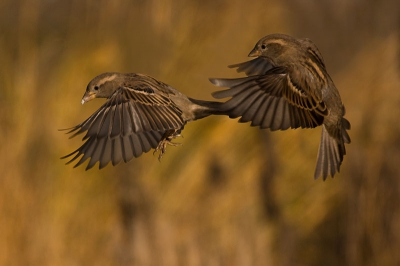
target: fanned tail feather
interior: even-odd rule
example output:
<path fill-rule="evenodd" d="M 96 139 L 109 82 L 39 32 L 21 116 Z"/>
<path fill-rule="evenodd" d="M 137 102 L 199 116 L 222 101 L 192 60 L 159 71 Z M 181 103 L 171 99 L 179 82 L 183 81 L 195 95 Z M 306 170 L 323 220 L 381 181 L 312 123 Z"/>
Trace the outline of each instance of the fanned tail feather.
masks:
<path fill-rule="evenodd" d="M 329 134 L 324 124 L 322 127 L 322 130 L 320 144 L 318 152 L 317 161 L 314 177 L 316 179 L 321 176 L 325 181 L 328 176 L 334 177 L 335 174 L 340 172 L 340 167 L 343 160 L 344 155 L 346 154 L 345 143 L 350 143 L 350 138 L 346 130 L 350 128 L 348 121 L 343 123 L 342 122 L 341 138 L 337 139 Z"/>

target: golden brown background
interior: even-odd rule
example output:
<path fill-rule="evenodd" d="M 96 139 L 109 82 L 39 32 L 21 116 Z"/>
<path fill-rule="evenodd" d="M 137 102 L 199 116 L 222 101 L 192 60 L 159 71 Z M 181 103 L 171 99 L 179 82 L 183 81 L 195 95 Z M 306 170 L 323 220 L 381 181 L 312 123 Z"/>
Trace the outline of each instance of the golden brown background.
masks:
<path fill-rule="evenodd" d="M 0 8 L 0 265 L 303 265 L 400 265 L 400 133 L 399 40 L 399 8 L 397 0 L 335 1 L 272 0 L 268 1 L 210 0 L 122 1 L 1 0 Z M 247 60 L 247 54 L 262 36 L 278 32 L 312 39 L 323 53 L 328 70 L 340 92 L 352 125 L 350 144 L 340 174 L 333 179 L 313 181 L 313 175 L 321 129 L 269 132 L 223 117 L 214 117 L 188 124 L 183 132 L 182 147 L 169 147 L 161 163 L 150 153 L 128 163 L 99 170 L 84 171 L 84 166 L 74 169 L 59 158 L 81 145 L 80 137 L 70 139 L 57 129 L 73 126 L 84 120 L 102 104 L 102 99 L 81 106 L 80 101 L 88 82 L 95 76 L 105 71 L 136 72 L 149 74 L 175 87 L 191 97 L 212 100 L 210 93 L 218 89 L 208 82 L 208 77 L 237 77 L 242 76 L 225 66 Z"/>

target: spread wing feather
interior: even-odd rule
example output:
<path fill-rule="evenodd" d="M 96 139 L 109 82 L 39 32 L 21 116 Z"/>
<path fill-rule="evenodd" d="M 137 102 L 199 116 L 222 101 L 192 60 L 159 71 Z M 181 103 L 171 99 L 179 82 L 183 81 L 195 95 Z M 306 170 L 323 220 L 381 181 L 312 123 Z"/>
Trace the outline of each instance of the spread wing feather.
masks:
<path fill-rule="evenodd" d="M 147 132 L 134 133 L 126 136 L 120 135 L 112 139 L 106 138 L 97 138 L 94 136 L 87 139 L 83 145 L 71 153 L 61 158 L 62 159 L 74 156 L 66 163 L 68 164 L 75 161 L 82 155 L 83 155 L 75 165 L 74 167 L 77 167 L 82 164 L 90 158 L 89 162 L 85 170 L 87 170 L 93 167 L 99 161 L 99 169 L 104 168 L 110 161 L 114 166 L 122 161 L 127 162 L 133 158 L 138 157 L 142 154 L 148 152 L 151 148 L 155 149 L 158 145 L 158 144 L 162 139 L 164 132 L 149 131 Z"/>
<path fill-rule="evenodd" d="M 236 71 L 239 72 L 243 72 L 248 76 L 259 75 L 264 74 L 274 67 L 273 66 L 273 65 L 266 60 L 267 59 L 260 57 L 256 57 L 258 58 L 252 59 L 252 60 L 228 66 L 228 67 L 233 68 L 237 68 Z"/>
<path fill-rule="evenodd" d="M 157 91 L 149 92 L 142 90 L 135 90 L 134 86 L 118 88 L 115 92 L 98 110 L 82 123 L 70 129 L 67 133 L 74 133 L 71 138 L 86 131 L 87 132 L 83 139 L 86 139 L 93 136 L 100 138 L 108 137 L 113 138 L 119 135 L 129 135 L 133 133 L 148 131 L 163 131 L 181 128 L 185 123 L 181 115 L 182 111 L 164 94 L 157 93 Z"/>
<path fill-rule="evenodd" d="M 269 128 L 272 130 L 284 130 L 290 128 L 312 128 L 322 124 L 324 115 L 327 115 L 327 109 L 319 94 L 315 93 L 311 83 L 304 77 L 299 78 L 295 76 L 291 76 L 289 69 L 282 67 L 276 67 L 268 70 L 265 74 L 234 79 L 210 79 L 211 82 L 217 86 L 224 87 L 229 87 L 229 89 L 215 92 L 213 96 L 218 99 L 232 97 L 222 105 L 223 111 L 227 112 L 231 118 L 241 117 L 240 122 L 247 122 L 252 121 L 251 126 L 259 126 L 262 128 Z M 259 61 L 252 60 L 245 66 L 249 68 L 253 64 L 260 64 Z M 253 69 L 258 69 L 259 65 L 255 65 Z M 246 69 L 242 65 L 239 69 Z"/>
<path fill-rule="evenodd" d="M 168 96 L 168 93 L 173 93 L 173 91 L 168 91 L 167 85 L 155 82 L 155 80 L 145 80 L 134 83 L 118 88 L 102 106 L 85 121 L 74 127 L 69 129 L 67 133 L 73 133 L 71 138 L 79 134 L 86 132 L 84 137 L 85 143 L 75 151 L 61 158 L 73 157 L 68 163 L 73 162 L 83 155 L 76 164 L 75 168 L 90 159 L 86 169 L 91 169 L 98 161 L 100 169 L 104 167 L 110 162 L 115 165 L 122 161 L 126 162 L 130 160 L 134 157 L 139 157 L 142 153 L 147 152 L 152 148 L 156 148 L 162 139 L 165 132 L 171 130 L 180 130 L 186 122 L 182 117 L 182 112 Z"/>

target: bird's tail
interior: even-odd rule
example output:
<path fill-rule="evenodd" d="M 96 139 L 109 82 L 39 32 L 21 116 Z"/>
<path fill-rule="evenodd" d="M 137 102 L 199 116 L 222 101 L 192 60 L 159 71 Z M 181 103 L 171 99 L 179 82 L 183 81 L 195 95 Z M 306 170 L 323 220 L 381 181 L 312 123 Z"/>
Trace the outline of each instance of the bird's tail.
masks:
<path fill-rule="evenodd" d="M 320 144 L 317 158 L 317 162 L 314 177 L 316 180 L 321 175 L 324 181 L 329 175 L 332 177 L 338 172 L 340 171 L 340 167 L 343 160 L 343 158 L 346 153 L 345 144 L 349 144 L 351 140 L 346 130 L 350 130 L 350 124 L 348 120 L 342 117 L 342 127 L 337 135 L 340 137 L 335 137 L 334 134 L 330 134 L 327 129 L 325 125 L 322 126 L 322 131 Z"/>
<path fill-rule="evenodd" d="M 195 104 L 196 108 L 193 110 L 195 114 L 196 119 L 200 119 L 211 115 L 227 115 L 225 111 L 224 112 L 222 106 L 223 102 L 208 101 L 189 98 L 190 101 Z"/>

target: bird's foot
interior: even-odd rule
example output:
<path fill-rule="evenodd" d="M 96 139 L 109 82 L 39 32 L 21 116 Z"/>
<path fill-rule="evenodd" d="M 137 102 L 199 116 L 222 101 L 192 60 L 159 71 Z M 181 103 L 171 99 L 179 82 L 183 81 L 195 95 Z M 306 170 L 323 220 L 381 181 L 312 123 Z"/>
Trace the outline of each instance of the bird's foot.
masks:
<path fill-rule="evenodd" d="M 168 145 L 173 146 L 182 146 L 182 143 L 180 143 L 172 142 L 172 140 L 182 135 L 179 134 L 175 134 L 177 135 L 170 135 L 165 137 L 161 140 L 156 148 L 153 153 L 154 155 L 158 150 L 159 152 L 158 160 L 160 161 L 162 157 L 165 152 Z"/>

